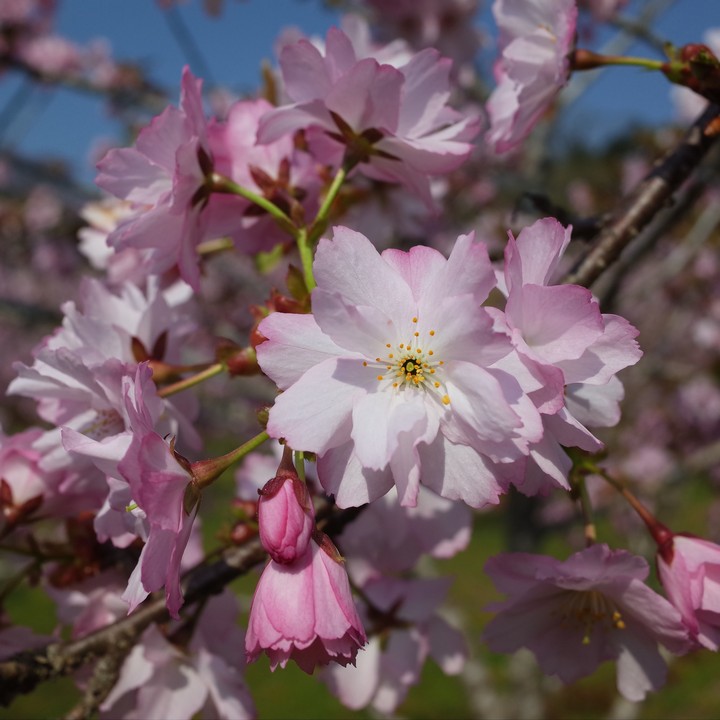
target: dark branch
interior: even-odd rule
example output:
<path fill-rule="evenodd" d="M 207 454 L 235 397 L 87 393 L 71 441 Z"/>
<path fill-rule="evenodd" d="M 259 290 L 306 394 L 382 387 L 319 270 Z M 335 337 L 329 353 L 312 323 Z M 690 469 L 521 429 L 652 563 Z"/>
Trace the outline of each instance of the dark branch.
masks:
<path fill-rule="evenodd" d="M 591 250 L 583 256 L 564 281 L 589 287 L 619 256 L 622 251 L 651 221 L 671 200 L 673 195 L 688 178 L 717 139 L 717 134 L 705 131 L 720 114 L 720 106 L 710 105 L 685 135 L 680 144 L 663 158 L 625 201 L 611 215 L 594 242 Z"/>

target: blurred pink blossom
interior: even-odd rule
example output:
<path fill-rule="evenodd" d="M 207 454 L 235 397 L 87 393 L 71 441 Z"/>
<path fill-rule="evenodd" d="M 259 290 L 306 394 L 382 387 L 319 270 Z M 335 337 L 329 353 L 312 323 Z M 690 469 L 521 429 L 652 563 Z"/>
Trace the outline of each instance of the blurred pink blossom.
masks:
<path fill-rule="evenodd" d="M 384 715 L 392 714 L 405 698 L 410 688 L 418 683 L 426 660 L 432 656 L 446 675 L 457 675 L 462 671 L 468 652 L 463 635 L 436 613 L 451 583 L 451 578 L 427 579 L 379 579 L 363 585 L 364 602 L 361 609 L 371 633 L 375 624 L 378 633 L 371 636 L 367 648 L 358 655 L 356 667 L 331 665 L 324 671 L 323 678 L 332 692 L 346 707 L 356 710 L 369 705 L 376 711 Z"/>
<path fill-rule="evenodd" d="M 691 645 L 679 613 L 669 602 L 645 585 L 649 570 L 646 561 L 623 550 L 611 550 L 605 545 L 597 544 L 575 554 L 565 561 L 545 556 L 517 553 L 496 555 L 484 567 L 498 589 L 507 595 L 507 599 L 488 608 L 498 612 L 486 627 L 483 638 L 495 652 L 513 652 L 522 647 L 531 649 L 545 674 L 556 675 L 565 683 L 573 682 L 592 673 L 601 662 L 617 660 L 617 688 L 627 700 L 641 701 L 648 691 L 660 689 L 666 680 L 667 667 L 657 647 L 659 643 L 675 654 L 687 653 Z"/>
<path fill-rule="evenodd" d="M 694 536 L 679 534 L 672 534 L 668 541 L 659 546 L 657 558 L 658 574 L 671 603 L 680 611 L 684 623 L 696 643 L 716 652 L 720 647 L 720 545 Z"/>
<path fill-rule="evenodd" d="M 270 112 L 262 118 L 258 134 L 259 143 L 271 142 L 285 134 L 307 128 L 322 129 L 326 151 L 332 152 L 332 144 L 360 162 L 363 172 L 376 179 L 404 183 L 416 192 L 432 207 L 427 177 L 449 172 L 459 167 L 469 154 L 472 146 L 468 143 L 478 131 L 477 119 L 463 116 L 448 107 L 450 61 L 431 49 L 421 51 L 400 67 L 380 63 L 372 57 L 359 58 L 349 36 L 337 28 L 330 28 L 323 53 L 307 40 L 284 46 L 280 60 L 286 91 L 293 103 Z"/>
<path fill-rule="evenodd" d="M 499 44 L 501 55 L 495 66 L 496 87 L 486 103 L 491 125 L 485 137 L 486 141 L 497 154 L 506 153 L 518 147 L 547 110 L 559 91 L 568 81 L 570 71 L 567 56 L 573 46 L 578 9 L 574 0 L 494 0 L 493 13 L 499 28 Z"/>

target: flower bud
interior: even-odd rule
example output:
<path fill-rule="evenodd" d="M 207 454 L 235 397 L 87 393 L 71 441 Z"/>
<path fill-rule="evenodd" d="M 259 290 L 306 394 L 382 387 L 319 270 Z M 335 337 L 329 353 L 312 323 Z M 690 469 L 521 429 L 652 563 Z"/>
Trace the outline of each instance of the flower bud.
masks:
<path fill-rule="evenodd" d="M 290 564 L 306 552 L 315 525 L 313 508 L 307 488 L 294 471 L 280 469 L 277 476 L 269 481 L 260 492 L 260 498 L 258 504 L 258 516 L 260 537 L 263 545 L 273 559 L 279 564 Z"/>

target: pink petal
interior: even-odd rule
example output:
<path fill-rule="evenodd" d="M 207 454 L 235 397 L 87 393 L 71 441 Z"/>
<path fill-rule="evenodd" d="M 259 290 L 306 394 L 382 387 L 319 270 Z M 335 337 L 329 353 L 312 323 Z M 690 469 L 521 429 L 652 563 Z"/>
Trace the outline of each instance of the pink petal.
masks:
<path fill-rule="evenodd" d="M 345 442 L 350 438 L 352 409 L 354 404 L 377 383 L 374 377 L 369 377 L 366 369 L 359 360 L 340 358 L 326 360 L 307 371 L 300 379 L 277 398 L 270 412 L 268 431 L 272 437 L 285 438 L 292 448 L 322 453 Z"/>
<path fill-rule="evenodd" d="M 371 502 L 384 495 L 393 487 L 393 476 L 389 468 L 381 471 L 373 471 L 362 466 L 353 451 L 353 442 L 348 442 L 341 446 L 331 449 L 318 458 L 317 467 L 319 480 L 327 492 L 335 496 L 336 504 L 341 508 L 358 506 Z"/>
<path fill-rule="evenodd" d="M 258 329 L 269 341 L 257 346 L 257 357 L 261 368 L 278 386 L 281 390 L 285 390 L 311 368 L 327 359 L 345 354 L 344 350 L 337 345 L 319 328 L 313 315 L 307 314 L 296 314 L 275 312 L 266 317 L 260 324 Z"/>

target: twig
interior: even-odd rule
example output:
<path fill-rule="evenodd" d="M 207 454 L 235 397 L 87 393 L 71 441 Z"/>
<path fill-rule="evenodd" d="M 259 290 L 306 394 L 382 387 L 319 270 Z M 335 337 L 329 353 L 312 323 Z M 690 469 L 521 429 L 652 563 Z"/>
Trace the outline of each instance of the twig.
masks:
<path fill-rule="evenodd" d="M 720 106 L 710 105 L 689 130 L 677 148 L 670 151 L 610 217 L 607 223 L 596 239 L 593 247 L 563 281 L 589 287 L 619 256 L 622 251 L 671 199 L 674 192 L 685 182 L 716 140 L 716 136 L 705 132 L 709 125 L 720 113 Z"/>
<path fill-rule="evenodd" d="M 117 682 L 122 666 L 130 648 L 123 647 L 122 649 L 110 648 L 107 654 L 100 659 L 80 701 L 65 716 L 64 720 L 85 720 L 91 718 L 108 695 Z"/>

